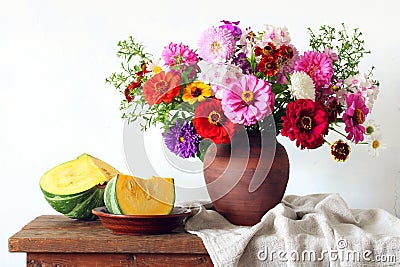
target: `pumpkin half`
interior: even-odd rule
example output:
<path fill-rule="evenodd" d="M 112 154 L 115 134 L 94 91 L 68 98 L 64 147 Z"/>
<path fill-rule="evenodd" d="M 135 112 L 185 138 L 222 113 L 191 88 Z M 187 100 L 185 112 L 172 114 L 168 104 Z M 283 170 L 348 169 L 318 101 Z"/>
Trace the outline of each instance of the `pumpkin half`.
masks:
<path fill-rule="evenodd" d="M 104 194 L 104 199 L 106 207 L 111 214 L 138 215 L 165 215 L 170 214 L 174 206 L 175 198 L 174 178 L 169 178 L 153 177 L 149 179 L 144 179 L 128 175 L 118 174 L 107 184 Z"/>
<path fill-rule="evenodd" d="M 103 199 L 105 184 L 119 172 L 114 168 L 105 162 L 87 154 L 83 154 L 76 159 L 66 162 L 55 167 L 46 172 L 40 179 L 40 187 L 48 203 L 57 211 L 71 218 L 76 219 L 91 220 L 97 218 L 91 212 L 94 207 L 104 206 L 104 201 Z"/>

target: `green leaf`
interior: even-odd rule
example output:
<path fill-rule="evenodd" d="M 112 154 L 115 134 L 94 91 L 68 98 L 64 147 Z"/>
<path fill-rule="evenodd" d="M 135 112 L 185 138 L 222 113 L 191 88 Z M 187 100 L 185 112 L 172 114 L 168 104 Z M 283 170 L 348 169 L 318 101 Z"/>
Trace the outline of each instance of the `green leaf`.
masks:
<path fill-rule="evenodd" d="M 213 144 L 214 144 L 213 142 L 207 139 L 203 139 L 200 143 L 199 145 L 198 154 L 197 153 L 198 158 L 202 161 L 204 161 L 204 158 L 208 148 Z"/>

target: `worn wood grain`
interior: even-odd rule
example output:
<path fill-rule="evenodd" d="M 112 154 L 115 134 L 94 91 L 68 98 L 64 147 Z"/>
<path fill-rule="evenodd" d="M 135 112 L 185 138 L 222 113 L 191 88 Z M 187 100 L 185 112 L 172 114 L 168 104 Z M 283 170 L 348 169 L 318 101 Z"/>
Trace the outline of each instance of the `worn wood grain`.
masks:
<path fill-rule="evenodd" d="M 9 238 L 9 252 L 47 253 L 141 253 L 162 254 L 166 253 L 195 254 L 208 254 L 200 238 L 194 235 L 183 232 L 183 230 L 175 230 L 169 234 L 145 236 L 121 235 L 115 235 L 109 230 L 103 227 L 100 221 L 83 221 L 73 220 L 61 215 L 44 215 L 38 217 L 24 227 L 17 233 Z"/>
<path fill-rule="evenodd" d="M 134 256 L 134 267 L 153 267 L 176 266 L 176 267 L 183 266 L 194 266 L 209 267 L 213 266 L 211 259 L 208 255 L 191 255 L 169 254 L 162 254 L 164 255 L 156 254 L 139 254 Z"/>
<path fill-rule="evenodd" d="M 134 260 L 132 255 L 128 254 L 100 254 L 94 253 L 88 254 L 76 253 L 78 254 L 48 253 L 28 253 L 27 258 L 27 267 L 45 267 L 49 266 L 66 267 L 80 267 L 85 266 L 108 267 L 134 267 Z"/>

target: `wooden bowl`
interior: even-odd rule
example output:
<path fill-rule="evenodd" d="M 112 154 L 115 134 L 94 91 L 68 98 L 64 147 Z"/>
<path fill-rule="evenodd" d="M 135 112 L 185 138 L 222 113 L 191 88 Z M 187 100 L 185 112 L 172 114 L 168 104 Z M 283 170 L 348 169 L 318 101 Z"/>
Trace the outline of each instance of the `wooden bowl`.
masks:
<path fill-rule="evenodd" d="M 110 230 L 115 234 L 123 234 L 144 235 L 163 234 L 169 232 L 183 224 L 184 219 L 191 215 L 191 210 L 185 208 L 175 207 L 171 213 L 167 215 L 117 215 L 109 213 L 106 207 L 93 208 L 92 213 L 98 216 L 104 227 L 108 228 Z"/>

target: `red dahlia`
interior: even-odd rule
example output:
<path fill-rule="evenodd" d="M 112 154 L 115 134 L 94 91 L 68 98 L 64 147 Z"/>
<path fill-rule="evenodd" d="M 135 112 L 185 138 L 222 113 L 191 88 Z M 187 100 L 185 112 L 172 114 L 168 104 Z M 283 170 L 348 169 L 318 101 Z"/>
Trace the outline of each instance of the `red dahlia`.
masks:
<path fill-rule="evenodd" d="M 162 71 L 156 74 L 145 83 L 143 87 L 143 93 L 145 101 L 150 105 L 159 104 L 163 101 L 165 103 L 170 103 L 174 97 L 178 96 L 180 91 L 181 86 L 180 81 L 180 76 L 176 73 Z"/>
<path fill-rule="evenodd" d="M 324 141 L 323 135 L 327 133 L 328 121 L 328 116 L 323 107 L 319 102 L 315 102 L 309 99 L 299 99 L 288 104 L 286 110 L 286 115 L 282 117 L 283 123 L 281 132 L 282 136 L 286 136 L 290 138 L 291 141 L 296 140 L 296 146 L 302 148 L 314 149 L 322 145 Z"/>
<path fill-rule="evenodd" d="M 236 132 L 240 130 L 241 126 L 233 123 L 225 116 L 221 105 L 221 101 L 217 99 L 210 99 L 212 98 L 206 100 L 199 103 L 196 108 L 193 123 L 196 130 L 199 135 L 206 139 L 209 139 L 216 144 L 229 143 L 231 138 Z"/>

